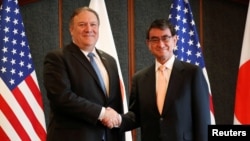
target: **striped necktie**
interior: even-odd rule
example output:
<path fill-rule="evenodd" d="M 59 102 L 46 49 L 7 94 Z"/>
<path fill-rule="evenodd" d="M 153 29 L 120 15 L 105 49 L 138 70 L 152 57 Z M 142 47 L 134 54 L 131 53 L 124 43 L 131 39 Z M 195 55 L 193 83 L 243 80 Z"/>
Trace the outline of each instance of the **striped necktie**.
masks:
<path fill-rule="evenodd" d="M 104 81 L 103 80 L 102 76 L 98 67 L 94 58 L 95 56 L 95 54 L 91 52 L 90 53 L 89 52 L 87 56 L 90 58 L 90 62 L 96 73 L 100 82 L 102 88 L 105 93 L 106 94 L 107 94 Z"/>
<path fill-rule="evenodd" d="M 156 91 L 157 95 L 157 105 L 160 115 L 162 112 L 165 99 L 167 86 L 166 73 L 166 67 L 163 65 L 161 65 L 158 69 L 157 74 L 158 72 L 157 77 L 157 85 L 156 89 L 157 93 Z"/>

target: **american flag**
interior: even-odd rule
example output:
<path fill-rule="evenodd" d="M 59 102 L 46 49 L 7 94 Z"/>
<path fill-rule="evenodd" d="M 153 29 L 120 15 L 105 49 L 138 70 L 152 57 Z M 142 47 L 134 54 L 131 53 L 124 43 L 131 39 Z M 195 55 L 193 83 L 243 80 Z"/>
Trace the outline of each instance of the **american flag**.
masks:
<path fill-rule="evenodd" d="M 172 4 L 171 5 L 169 19 L 174 26 L 175 24 L 175 28 L 177 32 L 178 39 L 177 46 L 174 52 L 174 53 L 178 59 L 194 64 L 202 68 L 204 76 L 206 77 L 207 83 L 209 88 L 210 102 L 210 106 L 211 124 L 215 124 L 214 113 L 213 107 L 212 96 L 209 82 L 203 57 L 201 47 L 198 36 L 197 31 L 195 26 L 195 22 L 193 16 L 190 5 L 188 1 L 189 0 L 173 0 Z"/>
<path fill-rule="evenodd" d="M 46 141 L 46 129 L 44 112 L 42 99 L 36 76 L 28 42 L 25 33 L 24 27 L 17 0 L 4 0 L 0 8 L 0 141 Z"/>

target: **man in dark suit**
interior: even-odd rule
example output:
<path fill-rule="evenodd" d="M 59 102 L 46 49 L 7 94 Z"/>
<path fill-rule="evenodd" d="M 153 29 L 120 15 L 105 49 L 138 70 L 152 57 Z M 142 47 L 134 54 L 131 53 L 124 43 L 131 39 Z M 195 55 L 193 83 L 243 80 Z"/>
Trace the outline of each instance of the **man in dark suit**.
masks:
<path fill-rule="evenodd" d="M 87 7 L 82 7 L 75 10 L 70 19 L 70 33 L 72 37 L 72 42 L 64 48 L 49 52 L 45 57 L 44 66 L 44 84 L 50 104 L 50 108 L 51 112 L 50 117 L 50 122 L 48 128 L 47 141 L 122 141 L 124 138 L 124 134 L 121 134 L 117 128 L 110 129 L 102 124 L 102 120 L 110 119 L 119 116 L 117 112 L 122 114 L 123 110 L 118 71 L 115 59 L 106 53 L 94 47 L 98 39 L 99 33 L 99 17 L 95 11 Z M 98 77 L 98 73 L 94 69 L 91 64 L 88 55 L 91 52 L 94 56 L 94 60 L 98 67 L 104 83 L 104 88 L 102 88 L 101 82 Z"/>
<path fill-rule="evenodd" d="M 177 42 L 177 36 L 174 27 L 166 19 L 157 19 L 152 23 L 147 32 L 147 42 L 148 48 L 155 58 L 155 62 L 154 64 L 139 71 L 134 75 L 130 93 L 129 110 L 128 114 L 122 115 L 122 120 L 120 126 L 121 130 L 125 131 L 140 127 L 141 131 L 141 141 L 208 141 L 208 126 L 210 123 L 209 98 L 209 90 L 201 69 L 194 65 L 177 60 L 174 55 L 173 52 Z M 161 65 L 164 69 L 163 70 L 164 76 L 159 77 L 162 72 L 158 69 Z M 110 122 L 104 123 L 111 128 L 114 126 L 114 123 Z M 163 93 L 160 93 L 160 88 L 157 87 L 163 83 Z M 163 77 L 163 82 L 157 82 Z"/>

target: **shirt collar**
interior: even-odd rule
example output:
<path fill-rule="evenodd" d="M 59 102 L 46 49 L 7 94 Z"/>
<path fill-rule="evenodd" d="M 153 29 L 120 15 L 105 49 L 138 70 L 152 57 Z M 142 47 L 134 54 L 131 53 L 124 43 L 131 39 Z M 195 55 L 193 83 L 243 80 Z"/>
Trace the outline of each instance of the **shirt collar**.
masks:
<path fill-rule="evenodd" d="M 96 49 L 94 48 L 92 52 L 93 54 L 94 52 L 95 57 L 99 58 L 99 54 L 98 56 Z M 81 49 L 81 52 L 88 58 L 87 56 L 89 52 L 85 51 Z"/>
<path fill-rule="evenodd" d="M 172 70 L 174 61 L 175 59 L 175 55 L 171 55 L 173 56 L 164 64 L 163 63 L 164 66 L 169 69 Z M 159 67 L 159 66 L 163 65 L 162 64 L 160 64 L 156 59 L 155 64 L 156 64 L 155 67 L 156 72 L 157 71 Z"/>

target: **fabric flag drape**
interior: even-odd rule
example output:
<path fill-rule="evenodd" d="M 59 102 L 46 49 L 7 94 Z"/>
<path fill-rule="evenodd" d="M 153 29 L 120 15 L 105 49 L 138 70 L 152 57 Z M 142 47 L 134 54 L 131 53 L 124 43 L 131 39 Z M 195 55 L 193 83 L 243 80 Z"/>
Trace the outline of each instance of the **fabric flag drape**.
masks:
<path fill-rule="evenodd" d="M 249 1 L 248 11 L 246 20 L 245 29 L 242 47 L 241 54 L 240 63 L 239 67 L 237 83 L 236 88 L 235 104 L 234 115 L 234 124 L 250 124 L 250 78 L 250 32 L 250 3 Z"/>
<path fill-rule="evenodd" d="M 211 124 L 215 124 L 214 112 L 213 107 L 212 96 L 210 86 L 206 69 L 199 40 L 193 17 L 193 16 L 190 5 L 188 1 L 189 0 L 173 0 L 172 5 L 171 3 L 170 13 L 169 17 L 168 17 L 172 24 L 174 24 L 177 32 L 178 38 L 177 46 L 174 52 L 174 53 L 178 59 L 194 64 L 202 68 L 204 76 L 206 77 L 206 79 L 209 89 L 210 102 L 210 106 Z"/>
<path fill-rule="evenodd" d="M 17 0 L 3 0 L 0 9 L 0 141 L 46 141 L 46 131 L 45 118 L 42 99 L 34 67 L 32 60 L 28 43 L 25 33 L 24 27 Z"/>
<path fill-rule="evenodd" d="M 100 26 L 99 40 L 97 42 L 96 47 L 108 53 L 116 59 L 114 60 L 116 60 L 120 78 L 121 91 L 123 100 L 123 106 L 124 112 L 125 114 L 128 110 L 128 107 L 127 102 L 126 93 L 124 85 L 123 79 L 119 62 L 118 57 L 116 50 L 115 44 L 113 38 L 112 32 L 111 29 L 107 12 L 105 2 L 104 0 L 91 0 L 89 6 L 89 7 L 93 9 L 98 13 L 100 20 L 101 23 Z M 131 131 L 127 131 L 125 134 L 125 140 L 128 141 L 132 141 L 132 135 Z"/>

